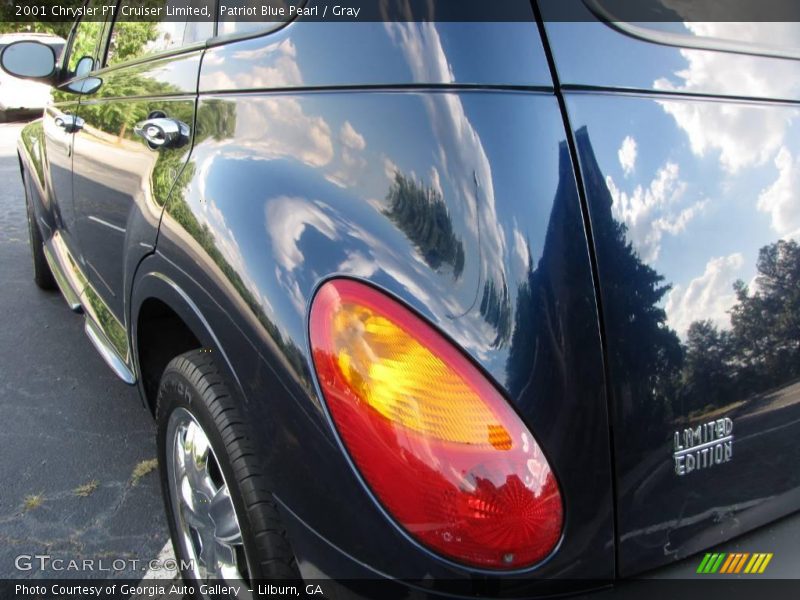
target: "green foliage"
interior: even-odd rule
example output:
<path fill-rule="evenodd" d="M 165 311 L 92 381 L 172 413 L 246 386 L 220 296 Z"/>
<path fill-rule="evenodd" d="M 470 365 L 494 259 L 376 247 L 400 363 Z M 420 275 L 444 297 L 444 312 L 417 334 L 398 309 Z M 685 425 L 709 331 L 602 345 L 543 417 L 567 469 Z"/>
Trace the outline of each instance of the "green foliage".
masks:
<path fill-rule="evenodd" d="M 66 40 L 73 24 L 72 22 L 17 22 L 9 19 L 5 9 L 5 4 L 0 4 L 4 7 L 0 14 L 0 30 L 0 34 L 7 33 L 42 33 L 53 34 L 61 37 Z"/>
<path fill-rule="evenodd" d="M 44 21 L 40 18 L 30 17 L 27 22 L 18 20 L 15 5 L 21 3 L 10 0 L 0 0 L 0 33 L 45 33 L 57 35 L 67 40 L 74 21 Z M 59 5 L 65 8 L 76 8 L 82 5 L 85 0 L 59 0 Z"/>
<path fill-rule="evenodd" d="M 81 22 L 75 36 L 68 63 L 68 67 L 71 72 L 74 72 L 80 59 L 87 56 L 94 58 L 97 47 L 103 27 L 103 23 L 99 22 L 86 21 Z"/>
<path fill-rule="evenodd" d="M 118 21 L 115 26 L 111 36 L 108 57 L 108 64 L 116 64 L 145 55 L 148 43 L 155 41 L 158 36 L 158 28 L 156 22 L 142 22 Z"/>

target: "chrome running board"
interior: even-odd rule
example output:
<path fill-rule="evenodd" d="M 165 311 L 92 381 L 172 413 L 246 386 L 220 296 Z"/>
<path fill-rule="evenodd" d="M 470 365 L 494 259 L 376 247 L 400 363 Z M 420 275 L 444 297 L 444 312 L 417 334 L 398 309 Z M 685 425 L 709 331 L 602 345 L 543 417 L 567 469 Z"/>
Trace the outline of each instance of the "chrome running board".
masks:
<path fill-rule="evenodd" d="M 132 385 L 136 383 L 136 379 L 133 373 L 124 362 L 119 357 L 113 347 L 99 327 L 95 324 L 93 320 L 87 317 L 85 324 L 85 331 L 88 337 L 106 363 L 115 373 L 115 374 L 127 384 Z"/>
<path fill-rule="evenodd" d="M 71 310 L 77 313 L 82 313 L 83 311 L 79 297 L 80 291 L 76 291 L 71 284 L 59 259 L 55 256 L 49 245 L 44 243 L 43 247 L 45 258 L 61 293 Z"/>

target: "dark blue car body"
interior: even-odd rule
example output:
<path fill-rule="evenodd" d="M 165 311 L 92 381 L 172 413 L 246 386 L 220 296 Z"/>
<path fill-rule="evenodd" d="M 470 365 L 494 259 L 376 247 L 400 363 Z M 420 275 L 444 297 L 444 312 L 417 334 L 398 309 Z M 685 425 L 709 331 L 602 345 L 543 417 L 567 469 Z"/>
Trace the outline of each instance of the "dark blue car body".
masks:
<path fill-rule="evenodd" d="M 578 589 L 637 575 L 712 547 L 800 509 L 800 312 L 797 290 L 769 295 L 792 271 L 800 225 L 796 125 L 800 64 L 779 54 L 696 43 L 718 37 L 698 28 L 667 38 L 646 28 L 625 29 L 604 23 L 575 0 L 582 17 L 572 22 L 547 20 L 551 2 L 540 2 L 527 22 L 452 22 L 320 23 L 298 19 L 271 32 L 219 37 L 129 64 L 105 66 L 58 85 L 43 118 L 22 131 L 20 163 L 40 231 L 70 303 L 86 313 L 87 329 L 117 374 L 137 386 L 152 410 L 161 371 L 169 359 L 197 342 L 212 350 L 251 425 L 303 578 L 396 578 L 434 589 L 519 596 L 548 592 L 559 579 Z M 393 521 L 355 474 L 328 418 L 313 370 L 308 337 L 308 306 L 320 285 L 335 276 L 364 280 L 412 308 L 461 349 L 503 391 L 543 448 L 559 484 L 564 506 L 562 540 L 545 560 L 525 570 L 491 571 L 465 566 L 424 548 Z M 192 127 L 190 144 L 160 153 L 102 120 L 108 102 L 143 118 L 155 110 L 183 114 Z M 436 212 L 424 201 L 401 209 L 391 190 L 404 182 L 435 192 L 447 210 Z M 120 96 L 120 86 L 133 78 L 149 82 L 148 94 Z M 76 133 L 56 125 L 67 114 L 86 122 Z M 720 422 L 695 439 L 684 432 Z"/>

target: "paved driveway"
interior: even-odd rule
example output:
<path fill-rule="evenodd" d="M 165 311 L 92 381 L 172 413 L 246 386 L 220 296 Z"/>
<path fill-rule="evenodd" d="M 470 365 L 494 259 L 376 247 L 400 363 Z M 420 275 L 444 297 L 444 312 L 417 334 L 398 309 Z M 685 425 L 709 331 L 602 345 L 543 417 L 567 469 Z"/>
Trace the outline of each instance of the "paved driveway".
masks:
<path fill-rule="evenodd" d="M 24 202 L 15 147 L 20 124 L 0 125 L 0 345 L 0 547 L 0 579 L 19 577 L 142 577 L 142 564 L 122 572 L 40 570 L 37 561 L 29 571 L 15 569 L 15 558 L 20 555 L 51 555 L 53 559 L 103 561 L 106 568 L 116 559 L 148 561 L 158 555 L 168 537 L 156 472 L 149 461 L 155 458 L 154 425 L 147 411 L 142 408 L 136 389 L 119 382 L 95 351 L 83 331 L 83 317 L 70 312 L 58 292 L 41 292 L 32 281 Z"/>

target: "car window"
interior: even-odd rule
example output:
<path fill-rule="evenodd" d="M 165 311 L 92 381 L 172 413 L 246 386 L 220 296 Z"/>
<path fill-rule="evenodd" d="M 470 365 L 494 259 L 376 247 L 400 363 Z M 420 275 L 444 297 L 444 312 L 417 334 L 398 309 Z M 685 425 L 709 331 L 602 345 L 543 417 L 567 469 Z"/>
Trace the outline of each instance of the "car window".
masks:
<path fill-rule="evenodd" d="M 101 21 L 80 20 L 77 24 L 74 34 L 70 41 L 69 50 L 66 65 L 68 72 L 73 76 L 81 76 L 94 69 L 100 64 L 98 59 L 100 44 L 105 23 Z M 81 67 L 79 74 L 78 70 L 79 63 Z"/>
<path fill-rule="evenodd" d="M 189 45 L 213 37 L 213 20 L 179 21 L 167 20 L 166 15 L 172 13 L 166 8 L 171 5 L 187 7 L 187 0 L 156 0 L 155 4 L 165 7 L 161 12 L 165 17 L 163 21 L 147 21 L 117 20 L 113 26 L 109 43 L 106 64 L 114 65 Z M 141 6 L 141 0 L 122 0 L 117 11 L 119 15 L 126 15 L 126 4 L 131 9 Z M 208 4 L 208 0 L 189 0 L 188 5 L 192 7 L 202 7 Z"/>

